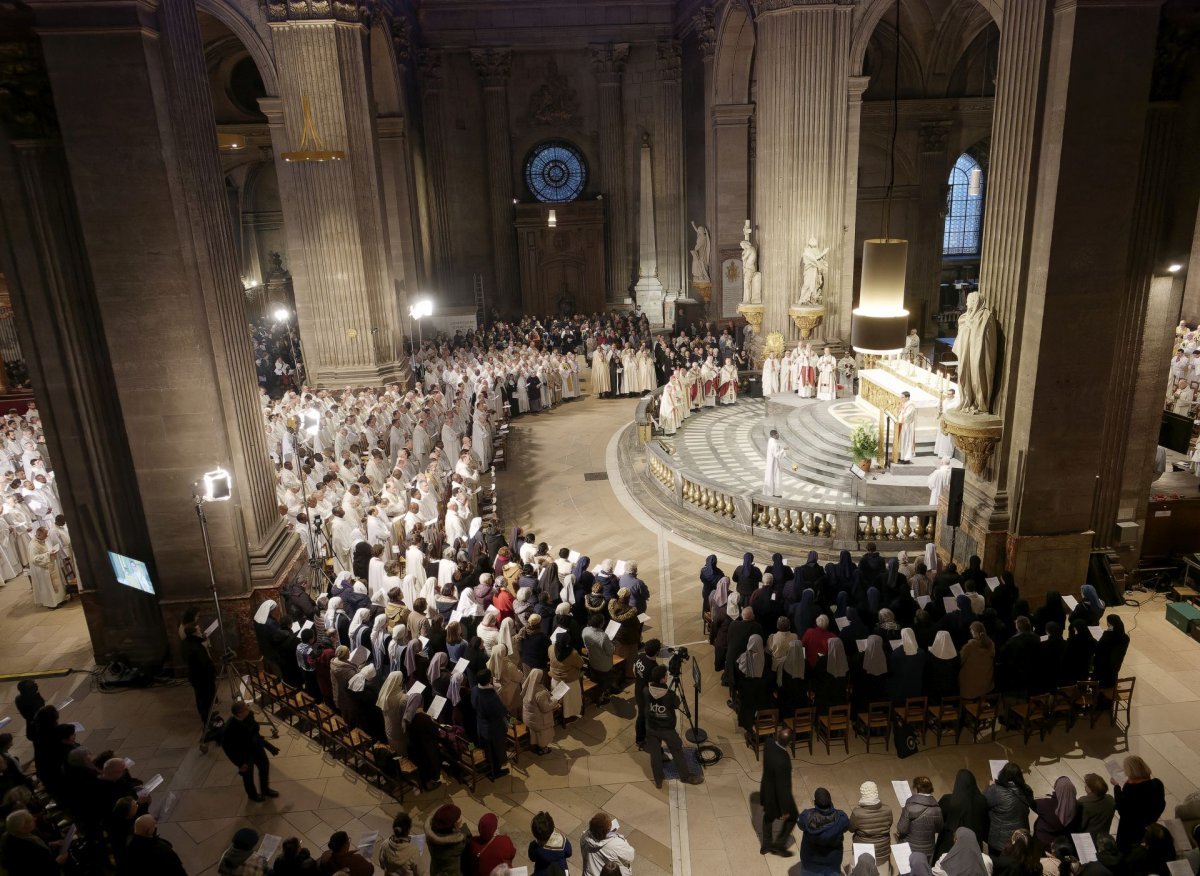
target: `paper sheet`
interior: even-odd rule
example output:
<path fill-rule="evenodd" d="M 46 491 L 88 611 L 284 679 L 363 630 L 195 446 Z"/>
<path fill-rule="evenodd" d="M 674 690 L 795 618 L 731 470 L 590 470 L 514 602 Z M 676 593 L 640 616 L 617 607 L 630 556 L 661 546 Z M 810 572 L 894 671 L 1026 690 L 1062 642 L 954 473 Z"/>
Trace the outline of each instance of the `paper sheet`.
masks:
<path fill-rule="evenodd" d="M 1079 605 L 1078 600 L 1073 596 L 1067 595 L 1061 597 L 1067 608 L 1070 613 Z M 1086 862 L 1081 860 L 1081 863 L 1088 863 Z"/>
<path fill-rule="evenodd" d="M 469 668 L 470 662 L 466 657 L 460 657 L 456 662 L 451 672 L 451 676 L 460 676 Z"/>
<path fill-rule="evenodd" d="M 909 843 L 905 842 L 891 845 L 892 854 L 896 864 L 897 872 L 901 874 L 907 874 L 911 872 L 910 858 L 911 856 L 911 847 Z"/>
<path fill-rule="evenodd" d="M 999 774 L 1000 772 L 1009 761 L 1001 759 L 999 760 L 989 760 L 989 764 L 991 776 L 994 781 L 998 780 Z"/>
<path fill-rule="evenodd" d="M 651 616 L 647 613 L 644 612 L 638 615 L 638 621 L 644 625 L 649 624 L 651 620 Z"/>
<path fill-rule="evenodd" d="M 528 876 L 528 867 L 518 867 L 516 868 L 508 868 L 508 876 Z"/>
<path fill-rule="evenodd" d="M 365 647 L 357 646 L 348 656 L 349 662 L 361 667 L 366 663 L 370 655 Z"/>
<path fill-rule="evenodd" d="M 840 617 L 835 619 L 836 626 L 840 630 L 844 629 L 849 626 L 850 622 L 848 618 L 844 617 Z"/>
<path fill-rule="evenodd" d="M 156 819 L 160 824 L 167 821 L 174 809 L 178 801 L 178 796 L 173 791 L 160 798 L 155 800 L 151 808 L 151 812 L 155 815 Z"/>
<path fill-rule="evenodd" d="M 205 628 L 204 635 L 207 637 L 211 636 L 217 629 L 219 625 L 219 620 L 214 620 L 209 626 Z"/>
<path fill-rule="evenodd" d="M 298 635 L 301 630 L 301 626 L 299 622 L 295 622 L 291 625 L 291 629 L 293 633 Z"/>
<path fill-rule="evenodd" d="M 1045 635 L 1040 636 L 1039 641 L 1042 642 L 1048 642 L 1049 640 L 1049 635 L 1047 634 Z"/>
<path fill-rule="evenodd" d="M 1127 782 L 1127 777 L 1123 770 L 1122 766 L 1115 760 L 1105 761 L 1104 765 L 1111 779 L 1114 784 L 1123 785 Z"/>
<path fill-rule="evenodd" d="M 451 612 L 449 620 L 451 623 L 456 622 L 460 622 L 462 617 L 462 612 L 456 608 Z"/>
<path fill-rule="evenodd" d="M 620 623 L 614 620 L 611 620 L 605 630 L 605 634 L 610 640 L 615 639 L 615 637 L 620 630 Z"/>
<path fill-rule="evenodd" d="M 430 639 L 426 636 L 419 636 L 418 640 L 420 643 L 421 649 L 424 650 L 428 645 Z"/>
<path fill-rule="evenodd" d="M 155 774 L 150 780 L 143 784 L 143 785 L 139 790 L 139 795 L 146 795 L 150 794 L 163 783 L 163 776 L 160 774 Z"/>
<path fill-rule="evenodd" d="M 438 695 L 432 699 L 428 713 L 428 715 L 438 721 L 447 702 L 445 697 Z"/>
<path fill-rule="evenodd" d="M 424 691 L 427 686 L 423 683 L 418 681 L 413 684 L 411 688 L 407 691 L 408 696 L 420 696 Z"/>
<path fill-rule="evenodd" d="M 892 780 L 891 783 L 899 805 L 901 809 L 912 795 L 909 783 L 905 780 Z"/>
<path fill-rule="evenodd" d="M 1178 859 L 1167 863 L 1167 869 L 1169 876 L 1193 876 L 1190 863 L 1185 859 Z"/>
<path fill-rule="evenodd" d="M 903 641 L 899 639 L 891 641 L 890 645 L 893 650 L 899 650 L 903 645 Z"/>
<path fill-rule="evenodd" d="M 1074 843 L 1079 862 L 1083 865 L 1097 860 L 1097 854 L 1093 839 L 1090 833 L 1072 833 L 1071 836 Z"/>
<path fill-rule="evenodd" d="M 369 861 L 373 858 L 374 849 L 379 835 L 377 831 L 365 834 L 360 839 L 357 846 L 359 852 Z"/>
<path fill-rule="evenodd" d="M 926 608 L 929 604 L 931 600 L 931 597 L 927 595 L 921 595 L 916 597 L 916 601 L 920 608 Z"/>
<path fill-rule="evenodd" d="M 577 563 L 581 556 L 578 551 L 572 550 L 568 550 L 568 561 L 573 565 Z"/>
<path fill-rule="evenodd" d="M 990 589 L 994 590 L 999 587 L 1001 583 L 1001 579 L 997 577 L 988 577 L 984 580 Z"/>
<path fill-rule="evenodd" d="M 852 864 L 857 864 L 860 857 L 864 854 L 870 856 L 872 860 L 875 860 L 875 847 L 873 843 L 858 843 L 853 843 Z"/>
<path fill-rule="evenodd" d="M 1088 628 L 1090 633 L 1096 641 L 1100 640 L 1103 633 L 1102 627 L 1098 626 L 1089 626 Z"/>
<path fill-rule="evenodd" d="M 131 770 L 135 764 L 135 761 L 132 759 L 127 757 L 123 759 L 127 769 L 127 770 Z"/>
<path fill-rule="evenodd" d="M 394 545 L 393 544 L 392 549 L 393 554 L 398 555 L 401 553 L 400 549 L 398 545 Z"/>
<path fill-rule="evenodd" d="M 269 862 L 270 860 L 278 850 L 282 842 L 282 837 L 272 834 L 265 834 L 255 854 L 264 860 Z"/>
<path fill-rule="evenodd" d="M 563 681 L 561 679 L 556 680 L 551 690 L 551 697 L 552 701 L 557 702 L 561 700 L 569 693 L 570 687 Z"/>
<path fill-rule="evenodd" d="M 943 597 L 943 604 L 944 608 L 947 613 L 953 612 L 957 610 L 957 603 L 955 597 Z"/>
<path fill-rule="evenodd" d="M 955 596 L 965 595 L 965 592 L 961 584 L 955 583 L 950 586 L 950 592 Z"/>

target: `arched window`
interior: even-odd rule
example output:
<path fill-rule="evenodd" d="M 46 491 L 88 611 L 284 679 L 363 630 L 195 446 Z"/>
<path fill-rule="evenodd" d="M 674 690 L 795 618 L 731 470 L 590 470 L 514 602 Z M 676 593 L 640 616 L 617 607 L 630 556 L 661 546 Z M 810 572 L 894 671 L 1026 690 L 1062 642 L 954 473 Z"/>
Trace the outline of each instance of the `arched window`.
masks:
<path fill-rule="evenodd" d="M 562 142 L 542 143 L 532 150 L 525 163 L 525 181 L 536 200 L 547 203 L 565 203 L 577 199 L 583 191 L 587 180 L 587 169 L 582 154 L 572 145 Z"/>
<path fill-rule="evenodd" d="M 982 169 L 977 161 L 965 152 L 957 160 L 949 177 L 948 211 L 945 220 L 944 231 L 943 254 L 949 256 L 976 255 L 980 252 L 983 187 Z M 971 174 L 979 174 L 975 194 L 971 194 Z"/>

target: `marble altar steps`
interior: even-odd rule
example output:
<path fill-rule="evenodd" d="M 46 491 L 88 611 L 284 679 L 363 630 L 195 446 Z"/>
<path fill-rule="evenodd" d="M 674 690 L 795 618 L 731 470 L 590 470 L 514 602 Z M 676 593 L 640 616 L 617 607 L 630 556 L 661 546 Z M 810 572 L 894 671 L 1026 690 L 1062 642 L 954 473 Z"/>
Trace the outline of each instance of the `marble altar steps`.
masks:
<path fill-rule="evenodd" d="M 836 493 L 850 495 L 853 477 L 848 471 L 854 462 L 848 448 L 851 429 L 829 411 L 831 403 L 812 401 L 803 403 L 782 416 L 771 416 L 751 428 L 751 439 L 757 450 L 764 455 L 769 430 L 775 427 L 786 445 L 795 451 L 793 460 L 799 467 L 795 473 L 787 464 L 783 469 L 783 477 L 804 482 L 801 491 L 815 500 L 834 501 Z M 895 466 L 888 478 L 889 484 L 896 487 L 925 487 L 927 478 L 936 465 L 932 442 L 918 442 L 916 458 L 911 466 Z"/>

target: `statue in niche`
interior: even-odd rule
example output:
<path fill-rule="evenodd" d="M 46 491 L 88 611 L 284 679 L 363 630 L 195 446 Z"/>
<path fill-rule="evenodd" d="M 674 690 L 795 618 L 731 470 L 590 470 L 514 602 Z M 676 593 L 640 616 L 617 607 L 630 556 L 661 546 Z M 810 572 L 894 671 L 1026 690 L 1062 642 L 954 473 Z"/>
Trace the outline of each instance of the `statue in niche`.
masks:
<path fill-rule="evenodd" d="M 967 308 L 958 321 L 958 332 L 953 345 L 953 352 L 958 359 L 959 409 L 962 413 L 977 414 L 987 414 L 991 412 L 991 406 L 998 346 L 996 317 L 980 293 L 976 291 L 967 295 Z"/>
<path fill-rule="evenodd" d="M 694 247 L 691 251 L 691 276 L 693 282 L 710 283 L 710 270 L 709 266 L 711 245 L 709 231 L 705 226 L 690 222 L 696 236 L 696 242 Z"/>
<path fill-rule="evenodd" d="M 823 288 L 828 266 L 827 256 L 829 251 L 828 246 L 823 250 L 819 248 L 815 237 L 810 237 L 803 253 L 803 279 L 797 304 L 809 306 L 816 306 L 821 304 L 823 299 Z"/>
<path fill-rule="evenodd" d="M 762 304 L 761 281 L 761 275 L 757 268 L 757 249 L 750 241 L 750 223 L 747 219 L 744 228 L 744 239 L 740 243 L 743 267 L 743 304 Z"/>

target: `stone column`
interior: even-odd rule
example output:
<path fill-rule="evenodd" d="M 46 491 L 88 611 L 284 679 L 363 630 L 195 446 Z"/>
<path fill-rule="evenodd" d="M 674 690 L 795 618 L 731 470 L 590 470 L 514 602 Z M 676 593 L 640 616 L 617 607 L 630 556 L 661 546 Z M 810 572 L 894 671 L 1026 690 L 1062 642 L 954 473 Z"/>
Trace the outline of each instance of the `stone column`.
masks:
<path fill-rule="evenodd" d="M 411 156 L 411 144 L 407 121 L 404 117 L 389 116 L 377 118 L 377 126 L 386 216 L 388 215 L 390 252 L 394 282 L 393 304 L 399 329 L 398 354 L 403 359 L 403 344 L 409 297 L 420 291 L 418 285 L 423 274 L 421 253 L 417 245 L 419 218 L 415 203 Z"/>
<path fill-rule="evenodd" d="M 629 44 L 620 44 L 588 46 L 598 88 L 600 153 L 608 214 L 607 284 L 606 302 L 609 307 L 631 304 L 630 285 L 633 271 L 629 249 L 628 192 L 626 177 L 626 146 L 624 136 L 624 109 L 622 93 L 622 78 L 629 54 Z"/>
<path fill-rule="evenodd" d="M 846 124 L 847 130 L 843 214 L 844 232 L 840 238 L 841 254 L 831 253 L 830 263 L 840 262 L 840 278 L 837 304 L 833 305 L 827 294 L 825 325 L 825 335 L 828 340 L 846 339 L 850 338 L 854 292 L 853 286 L 856 239 L 858 172 L 858 159 L 860 148 L 862 97 L 869 83 L 869 76 L 852 76 L 848 78 Z"/>
<path fill-rule="evenodd" d="M 184 0 L 164 0 L 153 10 L 129 1 L 77 9 L 70 4 L 38 3 L 35 8 L 82 239 L 74 243 L 89 259 L 90 281 L 78 264 L 71 278 L 33 278 L 33 285 L 59 296 L 76 295 L 64 324 L 85 323 L 90 349 L 76 361 L 74 349 L 79 337 L 40 343 L 61 343 L 72 368 L 88 368 L 87 357 L 107 356 L 119 405 L 95 410 L 109 421 L 107 439 L 119 443 L 111 452 L 88 447 L 84 459 L 111 469 L 88 476 L 68 516 L 86 547 L 91 573 L 104 578 L 101 558 L 112 526 L 102 515 L 129 511 L 110 504 L 127 493 L 86 505 L 95 485 L 133 475 L 147 539 L 125 530 L 121 539 L 150 563 L 168 630 L 182 605 L 208 602 L 210 593 L 207 566 L 191 497 L 194 483 L 205 470 L 221 465 L 234 475 L 234 502 L 210 510 L 210 534 L 219 593 L 248 610 L 251 588 L 273 586 L 297 547 L 275 511 L 274 474 L 267 453 L 221 170 L 213 138 L 214 122 L 195 7 Z M 68 197 L 63 183 L 46 184 L 47 164 L 22 183 L 34 225 L 55 228 L 55 239 L 38 243 L 40 259 L 55 256 L 70 242 L 70 208 L 41 199 Z M 54 422 L 69 422 L 68 400 L 92 385 L 72 374 L 51 397 Z M 102 405 L 112 394 L 100 374 L 99 398 L 74 398 L 80 406 Z M 80 437 L 99 441 L 88 412 L 77 418 Z"/>
<path fill-rule="evenodd" d="M 494 299 L 504 313 L 512 314 L 520 312 L 521 304 L 518 288 L 512 201 L 513 196 L 512 159 L 507 92 L 507 83 L 511 70 L 512 52 L 508 49 L 471 49 L 470 57 L 482 82 L 493 256 L 495 279 Z"/>
<path fill-rule="evenodd" d="M 267 3 L 280 89 L 279 105 L 283 117 L 272 120 L 272 137 L 285 221 L 289 227 L 289 240 L 298 238 L 300 249 L 288 253 L 310 382 L 326 385 L 373 383 L 396 375 L 402 368 L 396 357 L 400 339 L 379 175 L 380 163 L 365 42 L 367 35 L 357 3 L 301 4 Z M 305 149 L 343 151 L 343 160 L 317 162 L 284 160 L 284 153 Z M 320 144 L 305 143 L 307 103 Z"/>
<path fill-rule="evenodd" d="M 763 277 L 764 331 L 781 331 L 787 339 L 799 337 L 787 314 L 802 284 L 802 255 L 808 237 L 815 237 L 821 247 L 831 248 L 824 294 L 825 312 L 838 312 L 842 296 L 841 254 L 832 249 L 842 238 L 846 206 L 844 189 L 846 173 L 848 62 L 853 5 L 845 3 L 809 3 L 804 0 L 755 0 L 756 22 L 757 129 L 756 184 L 761 270 Z"/>
<path fill-rule="evenodd" d="M 666 304 L 663 316 L 667 324 L 674 324 L 674 300 L 690 298 L 690 273 L 685 270 L 685 227 L 690 229 L 684 217 L 684 178 L 682 132 L 681 73 L 681 54 L 679 44 L 673 40 L 660 40 L 657 46 L 657 67 L 658 134 L 655 144 L 656 165 L 654 174 L 658 253 L 658 275 L 664 290 Z"/>
<path fill-rule="evenodd" d="M 716 226 L 717 222 L 716 193 L 717 188 L 715 148 L 716 135 L 713 114 L 713 84 L 716 44 L 715 16 L 712 6 L 704 6 L 693 16 L 692 24 L 695 31 L 703 65 L 704 178 L 705 204 L 704 225 L 708 228 L 710 236 L 710 254 L 709 273 L 712 284 L 708 313 L 709 319 L 720 318 L 723 307 L 721 292 L 721 256 L 716 241 Z"/>
<path fill-rule="evenodd" d="M 919 138 L 917 228 L 914 237 L 916 246 L 910 246 L 910 257 L 913 261 L 910 284 L 906 290 L 906 306 L 910 313 L 910 325 L 916 325 L 921 335 L 927 337 L 933 314 L 937 309 L 941 271 L 947 162 L 946 148 L 951 125 L 948 121 L 922 123 L 918 132 Z M 918 322 L 923 312 L 925 317 L 925 323 Z"/>
<path fill-rule="evenodd" d="M 423 49 L 417 54 L 421 73 L 422 97 L 422 120 L 427 168 L 426 192 L 429 216 L 429 239 L 431 262 L 429 272 L 438 288 L 449 288 L 453 279 L 453 253 L 448 206 L 446 202 L 448 182 L 445 153 L 444 120 L 445 81 L 442 69 L 442 55 L 439 50 Z"/>
<path fill-rule="evenodd" d="M 727 258 L 739 258 L 744 221 L 751 216 L 750 194 L 751 180 L 750 155 L 750 123 L 754 110 L 753 104 L 723 104 L 712 107 L 711 122 L 713 141 L 712 198 L 710 210 L 713 224 L 710 228 L 715 266 L 713 276 L 713 300 L 722 302 L 714 314 L 721 316 L 732 313 L 741 299 L 740 293 L 731 301 L 725 301 L 722 295 L 723 279 L 721 271 L 722 261 Z"/>
<path fill-rule="evenodd" d="M 642 307 L 652 325 L 661 326 L 664 322 L 664 290 L 659 278 L 658 254 L 656 239 L 654 181 L 652 153 L 648 135 L 643 135 L 643 142 L 640 149 L 639 170 L 639 198 L 638 231 L 639 244 L 638 279 L 635 289 L 636 300 Z"/>

